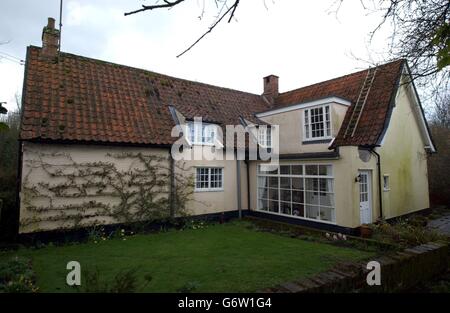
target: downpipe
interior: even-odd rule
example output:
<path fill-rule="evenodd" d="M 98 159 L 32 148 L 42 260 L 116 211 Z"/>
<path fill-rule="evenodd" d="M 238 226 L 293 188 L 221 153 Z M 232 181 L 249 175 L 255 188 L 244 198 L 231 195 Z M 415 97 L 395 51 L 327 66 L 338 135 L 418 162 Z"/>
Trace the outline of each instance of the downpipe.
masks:
<path fill-rule="evenodd" d="M 371 147 L 369 151 L 374 154 L 377 158 L 377 166 L 378 186 L 379 201 L 380 209 L 380 213 L 379 218 L 382 219 L 383 217 L 383 204 L 382 189 L 381 170 L 381 158 L 380 154 L 375 151 L 375 147 Z"/>

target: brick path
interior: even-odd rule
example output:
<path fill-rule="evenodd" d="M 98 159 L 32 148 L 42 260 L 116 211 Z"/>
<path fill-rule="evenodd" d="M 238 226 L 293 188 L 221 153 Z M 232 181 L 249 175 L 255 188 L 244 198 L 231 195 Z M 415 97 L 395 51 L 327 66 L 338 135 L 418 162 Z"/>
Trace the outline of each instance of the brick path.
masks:
<path fill-rule="evenodd" d="M 433 220 L 430 221 L 427 226 L 428 228 L 433 229 L 445 235 L 450 236 L 450 213 L 449 213 L 437 219 Z"/>

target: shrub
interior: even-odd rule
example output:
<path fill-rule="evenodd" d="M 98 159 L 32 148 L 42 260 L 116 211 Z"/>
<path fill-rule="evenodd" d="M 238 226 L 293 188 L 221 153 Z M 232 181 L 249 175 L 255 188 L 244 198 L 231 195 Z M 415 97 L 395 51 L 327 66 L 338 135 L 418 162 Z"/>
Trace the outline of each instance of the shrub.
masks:
<path fill-rule="evenodd" d="M 446 240 L 445 236 L 441 235 L 436 232 L 425 227 L 422 218 L 416 217 L 408 219 L 401 220 L 394 224 L 390 224 L 384 221 L 381 222 L 372 226 L 373 232 L 373 238 L 380 241 L 393 244 L 397 244 L 401 246 L 414 246 L 434 241 Z"/>
<path fill-rule="evenodd" d="M 84 275 L 84 279 L 81 286 L 78 290 L 81 292 L 90 293 L 129 293 L 138 292 L 144 289 L 145 287 L 153 278 L 149 275 L 144 275 L 144 284 L 139 284 L 139 280 L 137 274 L 137 269 L 133 268 L 131 269 L 121 271 L 115 275 L 112 281 L 102 281 L 100 273 L 98 269 L 94 271 L 86 271 Z"/>
<path fill-rule="evenodd" d="M 35 285 L 34 280 L 35 275 L 30 265 L 30 261 L 25 259 L 20 259 L 16 257 L 9 260 L 0 263 L 0 292 L 13 293 L 22 293 L 37 292 L 38 289 Z"/>

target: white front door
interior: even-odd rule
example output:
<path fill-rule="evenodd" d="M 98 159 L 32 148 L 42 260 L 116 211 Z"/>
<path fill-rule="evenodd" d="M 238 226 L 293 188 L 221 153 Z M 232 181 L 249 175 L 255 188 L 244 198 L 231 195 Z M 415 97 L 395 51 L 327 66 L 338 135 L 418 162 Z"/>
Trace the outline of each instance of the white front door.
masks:
<path fill-rule="evenodd" d="M 361 224 L 367 224 L 372 223 L 372 206 L 371 202 L 372 197 L 371 178 L 371 171 L 361 170 L 359 173 L 359 186 L 360 218 Z"/>

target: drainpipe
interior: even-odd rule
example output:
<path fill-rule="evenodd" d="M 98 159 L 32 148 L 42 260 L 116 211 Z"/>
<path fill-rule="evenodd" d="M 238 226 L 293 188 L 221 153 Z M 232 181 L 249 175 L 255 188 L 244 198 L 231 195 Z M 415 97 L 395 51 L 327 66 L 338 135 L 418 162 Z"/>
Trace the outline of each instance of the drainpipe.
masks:
<path fill-rule="evenodd" d="M 15 242 L 19 239 L 20 217 L 20 212 L 21 200 L 20 195 L 22 188 L 22 177 L 23 165 L 22 167 L 23 159 L 23 142 L 19 140 L 18 149 L 18 160 L 16 184 L 15 206 L 14 211 L 12 214 L 13 226 L 10 228 L 6 227 L 5 234 L 7 237 L 11 236 L 11 241 Z M 11 234 L 7 232 L 11 230 Z"/>
<path fill-rule="evenodd" d="M 169 198 L 170 206 L 170 217 L 173 218 L 175 217 L 175 162 L 170 152 L 169 153 L 169 163 L 170 171 L 169 176 L 170 174 L 170 200 Z"/>
<path fill-rule="evenodd" d="M 240 161 L 236 154 L 236 165 L 237 187 L 237 200 L 238 214 L 240 220 L 242 218 L 242 214 L 241 195 L 241 174 Z"/>
<path fill-rule="evenodd" d="M 249 168 L 250 164 L 249 160 L 245 160 L 246 167 L 247 183 L 247 210 L 250 211 L 250 175 Z"/>
<path fill-rule="evenodd" d="M 381 156 L 375 151 L 375 147 L 370 148 L 370 152 L 377 156 L 377 166 L 378 178 L 379 196 L 380 214 L 379 218 L 383 218 L 383 204 L 382 189 L 381 170 Z"/>

